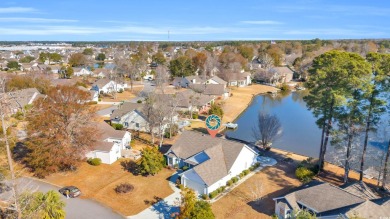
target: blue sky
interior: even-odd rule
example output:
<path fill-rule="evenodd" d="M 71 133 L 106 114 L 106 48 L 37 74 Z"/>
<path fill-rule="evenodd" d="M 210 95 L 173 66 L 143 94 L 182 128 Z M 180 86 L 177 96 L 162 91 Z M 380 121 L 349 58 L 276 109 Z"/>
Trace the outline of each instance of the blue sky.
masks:
<path fill-rule="evenodd" d="M 34 40 L 73 41 L 129 41 L 133 40 L 154 41 L 158 40 L 167 41 L 169 32 L 171 41 L 202 40 L 249 40 L 312 39 L 316 38 L 330 39 L 390 38 L 390 1 L 384 0 L 377 1 L 347 0 L 281 0 L 275 1 L 255 0 L 223 1 L 201 0 L 192 1 L 174 0 L 114 0 L 108 1 L 84 0 L 0 0 L 0 41 Z"/>

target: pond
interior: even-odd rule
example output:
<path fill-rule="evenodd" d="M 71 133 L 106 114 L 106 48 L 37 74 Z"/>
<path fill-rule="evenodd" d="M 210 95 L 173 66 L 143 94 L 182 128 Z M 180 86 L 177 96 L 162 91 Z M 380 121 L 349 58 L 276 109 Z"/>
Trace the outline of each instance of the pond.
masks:
<path fill-rule="evenodd" d="M 249 142 L 255 142 L 256 140 L 253 133 L 253 128 L 256 123 L 259 111 L 276 115 L 279 119 L 282 125 L 282 133 L 280 137 L 273 142 L 273 147 L 312 157 L 318 156 L 321 135 L 321 131 L 315 124 L 315 118 L 311 112 L 307 110 L 305 102 L 303 100 L 304 92 L 295 92 L 285 96 L 280 95 L 273 97 L 269 95 L 262 95 L 256 96 L 251 104 L 247 109 L 236 121 L 238 128 L 234 131 L 227 131 L 226 134 L 228 137 L 246 141 Z"/>
<path fill-rule="evenodd" d="M 321 138 L 321 131 L 315 123 L 316 119 L 311 112 L 307 109 L 306 104 L 303 99 L 307 91 L 298 91 L 290 94 L 273 96 L 269 95 L 257 95 L 245 112 L 244 111 L 235 122 L 239 125 L 236 130 L 229 130 L 225 133 L 227 137 L 241 140 L 252 143 L 256 142 L 253 132 L 253 128 L 257 120 L 259 111 L 276 115 L 280 120 L 282 127 L 282 134 L 273 142 L 272 147 L 273 147 L 312 157 L 318 157 Z M 375 133 L 370 133 L 368 152 L 368 159 L 367 166 L 375 166 L 378 162 L 378 156 L 382 156 L 386 146 L 382 138 Z M 329 145 L 326 158 L 330 162 L 338 164 L 344 158 L 344 153 L 337 151 L 335 147 Z M 358 139 L 361 141 L 356 143 L 356 155 L 361 153 L 362 139 Z M 357 155 L 355 161 L 352 165 L 356 168 L 359 160 Z M 383 117 L 382 120 L 388 119 Z"/>

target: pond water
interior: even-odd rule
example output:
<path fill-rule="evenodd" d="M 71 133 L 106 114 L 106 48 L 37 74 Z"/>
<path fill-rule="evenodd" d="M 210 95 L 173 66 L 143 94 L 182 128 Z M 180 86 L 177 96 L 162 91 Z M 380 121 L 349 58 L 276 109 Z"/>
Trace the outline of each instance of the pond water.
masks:
<path fill-rule="evenodd" d="M 311 112 L 307 110 L 305 102 L 303 100 L 304 92 L 295 92 L 285 96 L 279 96 L 272 97 L 269 95 L 262 95 L 256 96 L 251 104 L 247 109 L 236 121 L 238 128 L 234 131 L 226 131 L 226 135 L 231 138 L 242 140 L 249 142 L 255 142 L 256 140 L 253 133 L 253 128 L 256 123 L 259 111 L 276 115 L 280 120 L 282 127 L 282 134 L 273 143 L 273 147 L 278 148 L 296 153 L 314 157 L 318 156 L 321 135 L 321 131 L 315 124 L 315 118 Z"/>
<path fill-rule="evenodd" d="M 279 94 L 273 97 L 270 95 L 260 95 L 255 97 L 253 101 L 244 113 L 235 121 L 239 125 L 235 131 L 230 130 L 226 131 L 227 137 L 241 140 L 252 143 L 256 142 L 253 132 L 253 128 L 257 120 L 259 111 L 276 115 L 280 120 L 282 127 L 282 134 L 273 142 L 272 147 L 277 148 L 312 157 L 318 157 L 321 138 L 321 131 L 315 123 L 316 119 L 311 112 L 307 109 L 306 104 L 303 99 L 306 91 L 298 91 L 283 96 Z M 379 133 L 370 133 L 370 136 L 367 159 L 367 166 L 376 166 L 379 161 L 378 156 L 382 157 L 386 145 Z M 345 155 L 329 144 L 328 147 L 326 159 L 332 163 L 341 164 L 340 161 Z M 356 144 L 355 150 L 357 155 L 356 158 L 360 156 L 363 137 Z M 358 158 L 352 165 L 357 169 Z M 388 120 L 384 116 L 382 120 Z M 385 130 L 383 127 L 377 130 Z"/>

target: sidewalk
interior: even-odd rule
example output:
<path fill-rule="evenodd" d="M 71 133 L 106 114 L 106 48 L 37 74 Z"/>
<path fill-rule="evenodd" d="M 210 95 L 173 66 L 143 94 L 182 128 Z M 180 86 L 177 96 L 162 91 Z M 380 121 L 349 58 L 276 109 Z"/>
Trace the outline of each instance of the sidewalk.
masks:
<path fill-rule="evenodd" d="M 154 219 L 167 218 L 171 218 L 172 213 L 179 212 L 180 198 L 180 189 L 178 189 L 175 185 L 174 181 L 176 180 L 177 176 L 174 176 L 178 174 L 179 173 L 175 173 L 175 174 L 171 176 L 169 184 L 173 190 L 175 192 L 174 193 L 165 198 L 161 201 L 155 204 L 136 215 L 129 216 L 126 218 L 131 219 Z"/>

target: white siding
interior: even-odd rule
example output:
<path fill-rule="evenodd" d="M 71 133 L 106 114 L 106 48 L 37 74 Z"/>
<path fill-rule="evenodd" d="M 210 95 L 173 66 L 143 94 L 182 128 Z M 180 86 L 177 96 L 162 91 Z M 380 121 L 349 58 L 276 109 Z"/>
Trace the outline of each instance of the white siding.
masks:
<path fill-rule="evenodd" d="M 244 146 L 236 160 L 232 166 L 232 167 L 230 170 L 231 174 L 234 176 L 240 174 L 243 170 L 247 169 L 251 166 L 256 163 L 256 159 L 257 155 L 254 151 L 250 149 L 246 146 Z"/>
<path fill-rule="evenodd" d="M 256 163 L 256 161 L 257 153 L 252 150 L 246 146 L 244 146 L 233 165 L 229 172 L 229 174 L 213 184 L 208 187 L 207 188 L 205 192 L 207 194 L 209 194 L 217 189 L 222 186 L 226 186 L 226 182 L 232 178 L 240 174 L 243 170 L 247 169 L 251 166 Z"/>
<path fill-rule="evenodd" d="M 93 151 L 89 152 L 86 156 L 86 157 L 91 158 L 100 158 L 102 162 L 102 163 L 109 164 L 113 163 L 112 161 L 111 163 L 110 153 L 105 151 Z"/>
<path fill-rule="evenodd" d="M 200 184 L 200 183 L 190 180 L 184 177 L 183 176 L 182 182 L 183 180 L 182 184 L 186 187 L 193 189 L 198 195 L 201 195 L 205 193 L 205 186 Z"/>

